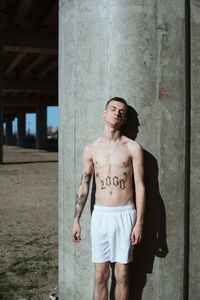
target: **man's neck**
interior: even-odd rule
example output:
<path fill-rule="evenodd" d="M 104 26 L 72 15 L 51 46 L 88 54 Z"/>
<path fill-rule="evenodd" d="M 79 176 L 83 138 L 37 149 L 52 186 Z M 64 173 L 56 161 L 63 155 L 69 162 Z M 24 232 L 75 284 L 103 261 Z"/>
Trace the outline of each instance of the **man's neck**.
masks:
<path fill-rule="evenodd" d="M 102 139 L 110 143 L 110 142 L 114 142 L 121 138 L 121 134 L 119 129 L 114 128 L 110 127 L 105 124 L 104 127 L 102 137 Z"/>

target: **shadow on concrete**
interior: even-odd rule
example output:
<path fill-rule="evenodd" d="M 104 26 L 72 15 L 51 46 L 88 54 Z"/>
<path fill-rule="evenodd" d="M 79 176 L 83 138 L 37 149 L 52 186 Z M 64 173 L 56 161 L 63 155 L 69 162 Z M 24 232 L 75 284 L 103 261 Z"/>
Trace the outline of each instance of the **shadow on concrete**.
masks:
<path fill-rule="evenodd" d="M 141 300 L 143 291 L 147 280 L 147 274 L 152 273 L 155 256 L 163 258 L 168 254 L 168 250 L 166 238 L 166 215 L 164 203 L 159 192 L 158 171 L 158 166 L 156 158 L 150 153 L 143 148 L 144 158 L 144 182 L 146 190 L 146 205 L 144 227 L 144 234 L 142 242 L 134 248 L 134 260 L 130 264 L 130 274 L 129 278 L 130 292 L 130 300 Z M 122 129 L 122 134 L 131 139 L 135 140 L 138 133 L 139 122 L 137 113 L 133 108 L 129 106 L 127 123 Z M 115 264 L 111 263 L 112 274 L 110 296 L 110 300 L 115 300 L 114 292 L 115 288 L 115 281 L 114 272 Z M 94 173 L 93 175 L 91 198 L 91 213 L 92 213 L 95 201 L 95 196 L 96 186 Z M 134 189 L 134 203 L 135 201 L 135 187 Z M 134 177 L 133 179 L 133 188 L 134 186 Z"/>

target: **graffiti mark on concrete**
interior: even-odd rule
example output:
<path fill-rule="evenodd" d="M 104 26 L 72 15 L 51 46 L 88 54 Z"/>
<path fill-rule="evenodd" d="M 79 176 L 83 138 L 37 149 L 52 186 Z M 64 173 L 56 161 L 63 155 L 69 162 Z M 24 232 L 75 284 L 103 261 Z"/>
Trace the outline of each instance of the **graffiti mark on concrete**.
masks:
<path fill-rule="evenodd" d="M 159 98 L 158 96 L 159 100 L 165 99 L 168 99 L 169 97 L 168 93 L 167 92 L 162 86 L 159 90 Z"/>

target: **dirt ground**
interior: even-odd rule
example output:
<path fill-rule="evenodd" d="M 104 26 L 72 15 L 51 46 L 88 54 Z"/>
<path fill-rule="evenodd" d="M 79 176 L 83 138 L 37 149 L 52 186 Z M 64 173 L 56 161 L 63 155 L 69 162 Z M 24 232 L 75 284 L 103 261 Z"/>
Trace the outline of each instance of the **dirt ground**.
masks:
<path fill-rule="evenodd" d="M 49 299 L 50 294 L 55 293 L 58 295 L 57 287 L 58 275 L 58 215 L 58 198 L 57 194 L 58 178 L 58 153 L 43 150 L 31 149 L 13 146 L 4 146 L 3 147 L 4 164 L 0 165 L 0 300 L 14 300 L 25 299 L 44 300 Z"/>

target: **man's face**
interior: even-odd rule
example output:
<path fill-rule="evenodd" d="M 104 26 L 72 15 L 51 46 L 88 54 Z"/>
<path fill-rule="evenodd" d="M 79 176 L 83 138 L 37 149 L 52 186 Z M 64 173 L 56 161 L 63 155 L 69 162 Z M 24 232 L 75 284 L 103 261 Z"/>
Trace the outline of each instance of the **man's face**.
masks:
<path fill-rule="evenodd" d="M 107 125 L 113 128 L 120 128 L 126 121 L 126 105 L 122 103 L 114 100 L 110 102 L 109 102 L 108 106 L 102 112 L 102 114 Z"/>

